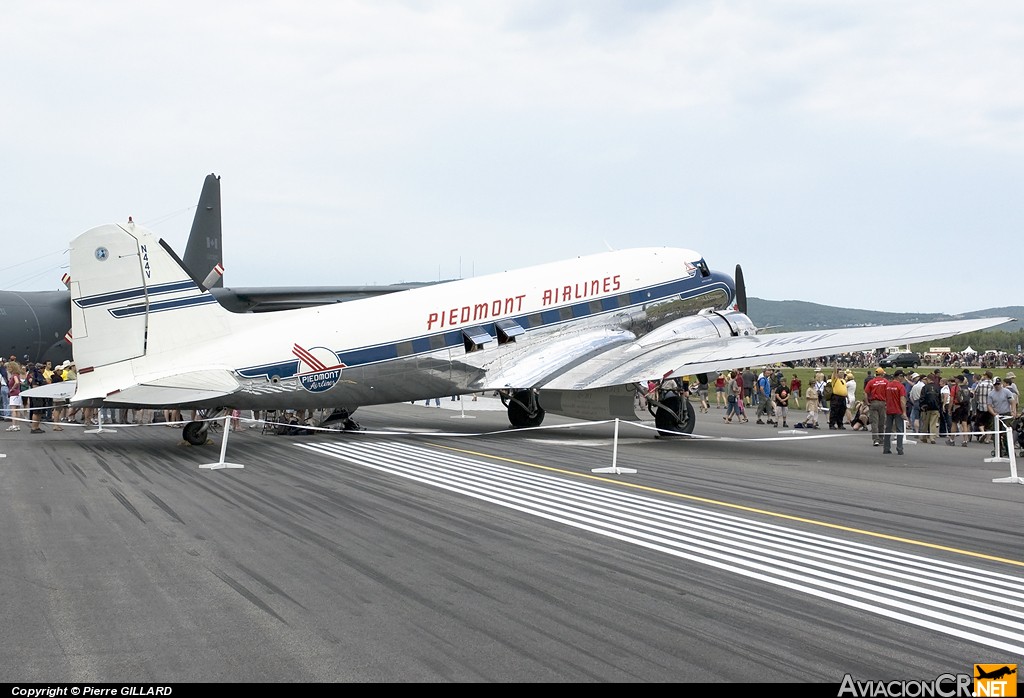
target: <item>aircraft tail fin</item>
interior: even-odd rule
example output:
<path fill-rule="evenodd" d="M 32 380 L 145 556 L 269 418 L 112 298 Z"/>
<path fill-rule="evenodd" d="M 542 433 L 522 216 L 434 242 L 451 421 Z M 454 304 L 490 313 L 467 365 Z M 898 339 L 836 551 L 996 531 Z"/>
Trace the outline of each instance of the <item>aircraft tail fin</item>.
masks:
<path fill-rule="evenodd" d="M 190 276 L 202 288 L 223 287 L 223 267 L 220 177 L 211 173 L 205 179 L 184 254 L 184 265 Z"/>
<path fill-rule="evenodd" d="M 143 357 L 158 359 L 149 366 L 162 362 L 169 366 L 192 346 L 230 332 L 230 314 L 219 306 L 213 296 L 199 287 L 170 247 L 147 229 L 131 222 L 100 226 L 78 236 L 70 245 L 73 354 L 80 375 L 76 399 L 101 398 L 135 382 L 138 361 Z"/>

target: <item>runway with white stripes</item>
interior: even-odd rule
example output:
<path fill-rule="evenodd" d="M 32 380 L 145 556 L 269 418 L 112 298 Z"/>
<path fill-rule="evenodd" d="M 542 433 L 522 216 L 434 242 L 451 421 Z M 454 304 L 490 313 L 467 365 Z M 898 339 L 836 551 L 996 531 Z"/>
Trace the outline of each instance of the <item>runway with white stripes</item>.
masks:
<path fill-rule="evenodd" d="M 603 486 L 460 455 L 449 451 L 395 442 L 367 443 L 321 443 L 299 445 L 304 449 L 442 489 L 553 522 L 622 541 L 657 553 L 676 557 L 813 596 L 1024 657 L 1024 573 L 999 572 L 783 526 L 704 507 L 696 507 Z"/>
<path fill-rule="evenodd" d="M 141 682 L 832 683 L 844 680 L 930 680 L 943 673 L 968 674 L 976 663 L 1024 664 L 1022 519 L 1024 486 L 995 483 L 1008 466 L 988 461 L 989 447 L 908 444 L 906 456 L 883 455 L 866 434 L 843 431 L 791 436 L 765 425 L 727 425 L 714 413 L 702 416 L 695 439 L 662 439 L 636 425 L 582 424 L 549 416 L 542 429 L 512 430 L 502 410 L 478 409 L 476 404 L 390 405 L 358 410 L 363 432 L 287 436 L 246 426 L 199 448 L 183 445 L 179 428 L 121 425 L 99 431 L 72 427 L 40 434 L 4 431 L 0 439 L 0 613 L 6 621 L 0 640 L 0 682 Z M 219 456 L 239 469 L 207 469 Z"/>

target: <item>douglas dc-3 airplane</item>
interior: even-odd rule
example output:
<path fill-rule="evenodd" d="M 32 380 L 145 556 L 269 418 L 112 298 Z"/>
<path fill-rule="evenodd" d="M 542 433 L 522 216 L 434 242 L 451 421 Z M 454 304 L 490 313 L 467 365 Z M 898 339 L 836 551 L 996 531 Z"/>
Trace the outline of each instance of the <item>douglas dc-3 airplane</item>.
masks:
<path fill-rule="evenodd" d="M 335 409 L 349 415 L 361 406 L 404 402 L 497 389 L 505 395 L 509 421 L 513 427 L 539 426 L 547 412 L 583 419 L 636 419 L 633 400 L 636 384 L 653 379 L 935 339 L 997 325 L 1012 319 L 1000 318 L 759 335 L 753 322 L 742 311 L 746 302 L 742 279 L 711 271 L 697 251 L 669 248 L 626 249 L 340 303 L 263 313 L 231 313 L 190 276 L 172 250 L 142 226 L 132 223 L 99 226 L 72 240 L 70 253 L 73 348 L 79 376 L 71 404 L 204 409 L 211 416 L 227 409 Z M 656 406 L 655 425 L 667 432 L 691 433 L 695 423 L 694 408 L 676 395 Z M 193 444 L 206 443 L 208 421 L 194 421 L 185 426 L 184 439 Z"/>

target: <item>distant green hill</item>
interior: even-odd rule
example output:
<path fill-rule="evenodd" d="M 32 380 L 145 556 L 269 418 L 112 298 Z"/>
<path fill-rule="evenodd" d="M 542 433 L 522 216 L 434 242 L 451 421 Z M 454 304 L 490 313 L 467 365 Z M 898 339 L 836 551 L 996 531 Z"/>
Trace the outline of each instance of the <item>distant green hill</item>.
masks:
<path fill-rule="evenodd" d="M 748 315 L 755 324 L 769 332 L 795 331 L 909 323 L 1005 316 L 1017 318 L 1017 322 L 1004 324 L 988 330 L 963 334 L 947 341 L 937 340 L 933 343 L 912 345 L 912 351 L 925 352 L 934 346 L 947 346 L 954 352 L 961 351 L 969 346 L 980 352 L 991 350 L 1019 353 L 1024 342 L 1024 305 L 985 309 L 957 315 L 937 313 L 897 313 L 833 307 L 802 301 L 771 301 L 750 297 L 748 301 Z"/>
<path fill-rule="evenodd" d="M 750 297 L 748 301 L 748 314 L 758 327 L 771 327 L 783 331 L 793 331 L 921 322 L 1006 316 L 1024 320 L 1024 306 L 1015 306 L 985 309 L 956 315 L 937 313 L 898 313 L 834 307 L 801 301 L 773 301 Z M 1012 331 L 1020 328 L 1021 322 L 1000 326 L 1002 331 Z"/>

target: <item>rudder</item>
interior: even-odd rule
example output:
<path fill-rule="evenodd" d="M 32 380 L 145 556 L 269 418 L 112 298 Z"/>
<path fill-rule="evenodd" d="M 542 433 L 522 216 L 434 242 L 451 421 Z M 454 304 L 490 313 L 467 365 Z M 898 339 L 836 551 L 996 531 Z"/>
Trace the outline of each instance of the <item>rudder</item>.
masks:
<path fill-rule="evenodd" d="M 202 315 L 211 319 L 210 313 L 220 310 L 211 294 L 202 292 L 174 254 L 147 229 L 130 222 L 100 226 L 80 235 L 71 243 L 70 258 L 73 353 L 80 372 L 182 347 L 189 341 L 187 328 L 204 326 Z M 187 308 L 195 308 L 195 313 L 181 312 Z"/>

